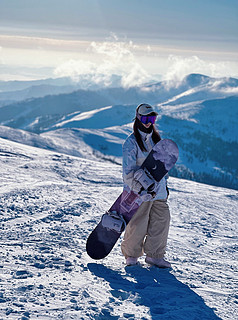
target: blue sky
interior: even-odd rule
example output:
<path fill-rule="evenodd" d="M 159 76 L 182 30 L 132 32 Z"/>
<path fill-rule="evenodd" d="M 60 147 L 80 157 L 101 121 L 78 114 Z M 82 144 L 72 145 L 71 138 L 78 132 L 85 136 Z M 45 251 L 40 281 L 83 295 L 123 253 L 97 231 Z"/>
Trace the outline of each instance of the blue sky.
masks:
<path fill-rule="evenodd" d="M 63 75 L 64 71 L 70 73 L 69 69 L 75 68 L 80 72 L 82 64 L 87 66 L 84 72 L 99 72 L 96 66 L 100 66 L 104 70 L 115 72 L 126 65 L 135 71 L 141 68 L 141 72 L 145 77 L 152 73 L 173 76 L 173 66 L 177 74 L 207 71 L 207 75 L 221 76 L 225 75 L 238 76 L 238 1 L 230 0 L 199 0 L 195 1 L 187 0 L 126 0 L 117 1 L 113 0 L 39 0 L 0 0 L 0 70 L 2 74 L 0 78 L 19 76 L 38 77 L 50 75 Z"/>

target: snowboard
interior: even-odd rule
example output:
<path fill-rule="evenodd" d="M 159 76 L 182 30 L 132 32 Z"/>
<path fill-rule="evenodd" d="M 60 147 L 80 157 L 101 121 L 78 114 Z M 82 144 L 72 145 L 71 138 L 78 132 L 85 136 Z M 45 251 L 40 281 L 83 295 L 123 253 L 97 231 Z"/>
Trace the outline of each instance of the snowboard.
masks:
<path fill-rule="evenodd" d="M 142 187 L 138 194 L 125 187 L 124 190 L 111 207 L 101 218 L 100 222 L 91 233 L 88 238 L 86 244 L 86 250 L 88 255 L 93 259 L 103 259 L 110 253 L 120 236 L 133 216 L 144 201 L 152 201 L 155 195 L 156 186 L 158 183 L 168 172 L 175 164 L 179 156 L 178 148 L 175 142 L 169 139 L 162 139 L 155 145 L 141 166 L 139 170 L 135 173 L 137 181 L 141 182 Z"/>

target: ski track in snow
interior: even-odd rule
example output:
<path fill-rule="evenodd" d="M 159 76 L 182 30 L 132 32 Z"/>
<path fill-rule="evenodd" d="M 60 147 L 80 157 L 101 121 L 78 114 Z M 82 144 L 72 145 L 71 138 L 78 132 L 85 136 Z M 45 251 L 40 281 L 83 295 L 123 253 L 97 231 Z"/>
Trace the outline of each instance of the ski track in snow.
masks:
<path fill-rule="evenodd" d="M 238 318 L 237 307 L 237 224 L 238 194 L 236 190 L 225 189 L 174 178 L 169 178 L 170 196 L 169 201 L 172 217 L 168 245 L 167 259 L 173 264 L 173 270 L 164 270 L 149 266 L 140 257 L 140 265 L 133 267 L 126 267 L 120 251 L 120 240 L 110 255 L 102 261 L 94 261 L 88 257 L 85 251 L 85 245 L 87 237 L 105 211 L 110 207 L 122 190 L 121 167 L 117 165 L 86 160 L 24 145 L 0 139 L 0 198 L 0 236 L 0 319 L 80 319 L 84 320 L 93 319 L 179 319 L 228 319 L 233 320 Z"/>

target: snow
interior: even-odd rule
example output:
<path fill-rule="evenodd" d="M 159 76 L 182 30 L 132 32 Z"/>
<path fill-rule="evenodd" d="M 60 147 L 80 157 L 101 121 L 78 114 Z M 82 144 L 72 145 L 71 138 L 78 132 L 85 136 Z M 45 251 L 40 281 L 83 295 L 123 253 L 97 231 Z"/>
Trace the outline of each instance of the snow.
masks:
<path fill-rule="evenodd" d="M 169 182 L 170 192 L 169 203 L 172 217 L 166 258 L 172 263 L 172 270 L 164 270 L 149 266 L 144 261 L 144 257 L 140 258 L 140 265 L 133 267 L 126 267 L 120 249 L 120 240 L 107 258 L 95 262 L 86 255 L 85 246 L 87 237 L 99 221 L 102 214 L 110 207 L 122 190 L 121 166 L 104 161 L 90 160 L 59 152 L 43 149 L 0 138 L 0 229 L 1 233 L 0 272 L 0 319 L 84 319 L 146 319 L 150 320 L 165 319 L 188 320 L 203 319 L 226 319 L 233 320 L 238 318 L 237 307 L 237 225 L 238 191 L 170 177 Z M 121 128 L 121 134 L 125 134 L 127 128 Z M 66 150 L 70 139 L 64 141 Z M 30 142 L 30 137 L 24 137 Z"/>
<path fill-rule="evenodd" d="M 60 124 L 56 124 L 56 127 L 65 126 L 70 122 L 82 121 L 83 120 L 89 119 L 97 113 L 102 111 L 110 109 L 113 106 L 108 106 L 106 107 L 94 110 L 87 112 L 83 112 L 73 116 L 70 120 L 66 120 L 61 122 Z"/>

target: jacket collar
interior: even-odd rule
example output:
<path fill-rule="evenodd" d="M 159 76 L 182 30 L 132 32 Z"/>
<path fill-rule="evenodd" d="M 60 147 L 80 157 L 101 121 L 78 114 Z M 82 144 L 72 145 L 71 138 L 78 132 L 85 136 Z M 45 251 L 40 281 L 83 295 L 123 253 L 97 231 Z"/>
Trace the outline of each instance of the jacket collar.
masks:
<path fill-rule="evenodd" d="M 150 133 L 146 133 L 138 129 L 143 141 L 146 141 L 147 140 L 152 136 L 153 132 L 153 131 Z"/>

